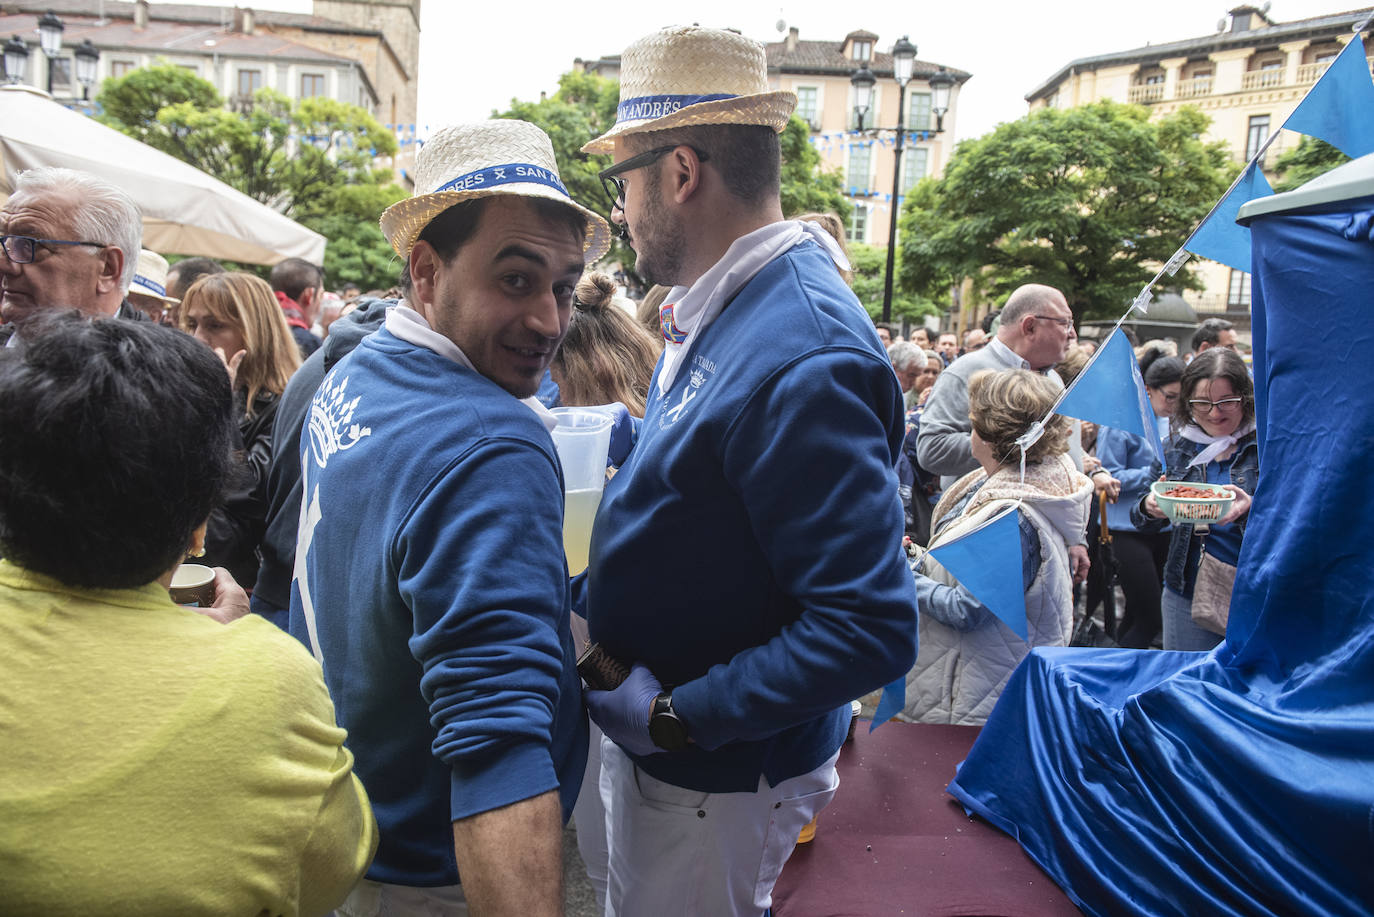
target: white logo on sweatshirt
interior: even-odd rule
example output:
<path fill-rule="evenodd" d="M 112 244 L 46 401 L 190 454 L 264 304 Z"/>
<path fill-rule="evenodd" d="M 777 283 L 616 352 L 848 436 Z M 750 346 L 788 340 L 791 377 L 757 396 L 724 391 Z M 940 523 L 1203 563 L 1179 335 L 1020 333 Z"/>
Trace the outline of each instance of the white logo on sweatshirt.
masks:
<path fill-rule="evenodd" d="M 364 437 L 371 435 L 371 428 L 353 422 L 354 413 L 362 396 L 347 400 L 346 391 L 349 379 L 345 377 L 336 385 L 332 383 L 332 374 L 324 382 L 312 402 L 308 426 L 311 450 L 315 463 L 321 468 L 325 467 L 330 456 L 353 447 Z"/>

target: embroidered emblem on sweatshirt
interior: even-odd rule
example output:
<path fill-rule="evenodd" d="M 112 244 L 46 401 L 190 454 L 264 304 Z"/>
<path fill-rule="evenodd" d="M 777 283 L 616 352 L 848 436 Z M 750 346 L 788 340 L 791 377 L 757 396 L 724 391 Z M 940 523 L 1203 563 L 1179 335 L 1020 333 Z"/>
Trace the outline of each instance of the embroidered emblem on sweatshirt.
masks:
<path fill-rule="evenodd" d="M 687 379 L 687 384 L 682 390 L 679 401 L 664 412 L 660 419 L 660 427 L 664 427 L 677 423 L 682 417 L 688 406 L 696 397 L 700 390 L 709 380 L 715 369 L 715 363 L 701 356 L 694 356 L 692 363 L 693 367 Z"/>
<path fill-rule="evenodd" d="M 371 435 L 372 430 L 352 421 L 361 396 L 348 400 L 346 394 L 349 378 L 345 377 L 336 384 L 332 383 L 332 376 L 327 378 L 312 401 L 308 428 L 312 455 L 318 467 L 325 468 L 328 460 L 333 454 L 352 448 L 364 437 Z"/>

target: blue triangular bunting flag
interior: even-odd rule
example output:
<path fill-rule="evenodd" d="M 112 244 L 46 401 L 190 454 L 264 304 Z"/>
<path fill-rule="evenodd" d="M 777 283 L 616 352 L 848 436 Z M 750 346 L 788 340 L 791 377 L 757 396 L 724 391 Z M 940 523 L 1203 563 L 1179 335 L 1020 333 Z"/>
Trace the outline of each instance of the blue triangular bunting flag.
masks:
<path fill-rule="evenodd" d="M 932 549 L 929 553 L 991 612 L 1024 640 L 1029 640 L 1025 608 L 1020 536 L 1016 511 L 1014 505 L 977 529 L 955 540 Z"/>
<path fill-rule="evenodd" d="M 1184 246 L 1189 251 L 1247 273 L 1251 271 L 1250 234 L 1248 227 L 1237 225 L 1235 221 L 1241 207 L 1250 200 L 1273 194 L 1272 189 L 1254 163 L 1249 163 L 1243 177 L 1230 191 L 1205 221 L 1197 228 Z"/>
<path fill-rule="evenodd" d="M 888 721 L 905 707 L 906 693 L 906 676 L 903 675 L 883 688 L 880 700 L 869 728 L 870 733 L 880 725 Z"/>
<path fill-rule="evenodd" d="M 1123 332 L 1117 327 L 1080 373 L 1063 397 L 1056 413 L 1142 436 L 1151 444 L 1162 466 L 1164 460 L 1157 424 L 1133 350 Z"/>
<path fill-rule="evenodd" d="M 1323 140 L 1355 159 L 1374 151 L 1374 83 L 1361 39 L 1357 34 L 1348 43 L 1284 123 L 1283 127 Z"/>

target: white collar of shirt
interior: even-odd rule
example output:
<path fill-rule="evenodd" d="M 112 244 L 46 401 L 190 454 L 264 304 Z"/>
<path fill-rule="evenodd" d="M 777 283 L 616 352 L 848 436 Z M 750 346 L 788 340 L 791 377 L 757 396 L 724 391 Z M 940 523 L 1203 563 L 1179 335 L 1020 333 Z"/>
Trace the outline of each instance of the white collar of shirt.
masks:
<path fill-rule="evenodd" d="M 1031 369 L 1030 364 L 997 337 L 995 336 L 985 346 L 995 354 L 999 362 L 1010 368 L 1018 368 Z"/>
<path fill-rule="evenodd" d="M 697 336 L 715 320 L 732 297 L 769 263 L 808 237 L 818 241 L 841 270 L 850 270 L 850 264 L 836 242 L 818 223 L 785 220 L 768 225 L 736 239 L 719 261 L 707 270 L 690 288 L 679 286 L 672 288 L 664 299 L 673 305 L 674 324 L 686 335 L 681 344 L 666 341 L 657 381 L 659 392 L 666 391 L 672 384 L 683 355 Z"/>
<path fill-rule="evenodd" d="M 385 327 L 392 335 L 415 346 L 425 348 L 476 373 L 476 369 L 459 347 L 451 340 L 432 329 L 424 317 L 408 306 L 400 304 L 386 308 Z M 519 400 L 533 411 L 548 431 L 552 431 L 557 425 L 557 418 L 534 396 Z"/>

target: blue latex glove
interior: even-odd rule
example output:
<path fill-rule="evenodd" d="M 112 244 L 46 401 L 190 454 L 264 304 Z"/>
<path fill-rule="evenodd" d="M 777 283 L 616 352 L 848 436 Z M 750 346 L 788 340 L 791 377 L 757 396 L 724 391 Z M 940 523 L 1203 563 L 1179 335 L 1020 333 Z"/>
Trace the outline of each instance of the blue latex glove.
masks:
<path fill-rule="evenodd" d="M 607 462 L 608 467 L 619 467 L 626 460 L 636 441 L 641 420 L 631 415 L 624 403 L 616 403 L 595 406 L 597 410 L 603 411 L 611 415 L 613 419 Z"/>
<path fill-rule="evenodd" d="M 648 727 L 653 701 L 662 691 L 661 684 L 647 667 L 637 663 L 632 667 L 630 675 L 613 691 L 586 690 L 584 698 L 592 719 L 606 735 L 629 753 L 644 756 L 661 752 L 650 737 Z"/>

